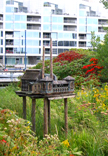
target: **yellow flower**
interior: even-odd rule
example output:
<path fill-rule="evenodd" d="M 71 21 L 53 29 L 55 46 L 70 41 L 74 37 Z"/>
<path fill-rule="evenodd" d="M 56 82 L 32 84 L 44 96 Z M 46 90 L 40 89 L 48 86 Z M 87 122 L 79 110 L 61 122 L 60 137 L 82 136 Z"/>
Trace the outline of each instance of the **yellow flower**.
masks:
<path fill-rule="evenodd" d="M 63 145 L 67 147 L 69 147 L 69 143 L 68 140 L 66 140 L 62 142 Z"/>

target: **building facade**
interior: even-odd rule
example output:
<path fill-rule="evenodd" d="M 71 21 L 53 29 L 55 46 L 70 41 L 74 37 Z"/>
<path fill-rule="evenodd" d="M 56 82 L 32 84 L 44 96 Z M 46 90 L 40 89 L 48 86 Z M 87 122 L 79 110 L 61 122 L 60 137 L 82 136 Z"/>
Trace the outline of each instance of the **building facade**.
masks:
<path fill-rule="evenodd" d="M 26 63 L 28 65 L 35 65 L 38 61 L 42 59 L 43 50 L 43 46 L 45 46 L 45 59 L 50 59 L 50 38 L 52 38 L 53 44 L 53 56 L 57 56 L 59 53 L 63 52 L 72 48 L 80 48 L 87 49 L 91 47 L 90 41 L 91 39 L 91 31 L 95 31 L 95 35 L 100 36 L 103 41 L 105 33 L 106 33 L 102 26 L 108 26 L 108 19 L 104 17 L 104 18 L 97 15 L 96 11 L 93 11 L 91 7 L 81 3 L 78 4 L 78 10 L 77 14 L 70 15 L 69 13 L 65 13 L 62 9 L 59 8 L 57 4 L 47 2 L 43 2 L 41 12 L 38 11 L 34 12 L 29 12 L 27 7 L 24 6 L 22 2 L 11 0 L 6 1 L 2 0 L 2 2 L 0 5 L 0 42 L 0 62 L 4 65 L 13 65 L 17 64 L 22 65 Z"/>

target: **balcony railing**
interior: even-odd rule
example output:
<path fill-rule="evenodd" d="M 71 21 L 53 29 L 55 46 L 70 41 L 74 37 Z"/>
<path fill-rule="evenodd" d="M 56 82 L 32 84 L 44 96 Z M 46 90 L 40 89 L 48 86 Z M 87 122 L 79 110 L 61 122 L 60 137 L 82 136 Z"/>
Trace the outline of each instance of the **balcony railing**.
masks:
<path fill-rule="evenodd" d="M 106 22 L 100 22 L 97 24 L 102 25 L 108 25 L 108 21 Z"/>
<path fill-rule="evenodd" d="M 13 34 L 6 34 L 6 38 L 13 37 Z"/>
<path fill-rule="evenodd" d="M 78 21 L 70 20 L 64 20 L 64 23 L 69 23 L 76 24 L 77 22 Z"/>
<path fill-rule="evenodd" d="M 86 44 L 79 44 L 79 47 L 86 47 Z"/>
<path fill-rule="evenodd" d="M 27 29 L 37 30 L 41 30 L 41 27 L 31 26 L 27 26 Z"/>
<path fill-rule="evenodd" d="M 31 18 L 27 18 L 27 21 L 34 22 L 42 22 L 40 21 L 42 20 L 38 19 L 33 18 L 35 19 Z"/>
<path fill-rule="evenodd" d="M 6 42 L 6 45 L 13 45 L 13 42 Z"/>
<path fill-rule="evenodd" d="M 0 25 L 0 29 L 3 29 L 3 25 Z"/>
<path fill-rule="evenodd" d="M 43 35 L 43 38 L 50 38 L 52 36 L 50 35 Z"/>
<path fill-rule="evenodd" d="M 87 39 L 87 38 L 83 36 L 79 36 L 80 41 L 81 40 L 83 40 Z"/>
<path fill-rule="evenodd" d="M 75 28 L 64 28 L 64 31 L 77 31 L 77 29 Z"/>

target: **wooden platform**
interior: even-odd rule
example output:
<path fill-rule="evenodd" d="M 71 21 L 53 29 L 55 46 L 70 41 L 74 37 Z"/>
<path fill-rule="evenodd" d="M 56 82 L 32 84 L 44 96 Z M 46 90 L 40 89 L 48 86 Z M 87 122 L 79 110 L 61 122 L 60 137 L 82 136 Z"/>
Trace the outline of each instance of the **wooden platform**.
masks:
<path fill-rule="evenodd" d="M 72 98 L 76 96 L 75 95 L 74 93 L 69 93 L 71 92 L 67 93 L 53 94 L 34 94 L 30 92 L 18 91 L 16 91 L 16 94 L 21 97 L 23 97 L 23 118 L 26 119 L 26 96 L 29 96 L 32 100 L 32 108 L 31 112 L 32 110 L 31 114 L 32 122 L 31 120 L 32 124 L 32 129 L 35 133 L 36 132 L 36 128 L 35 123 L 36 122 L 35 115 L 36 99 L 43 98 L 44 98 L 44 136 L 49 133 L 50 133 L 50 101 L 53 100 L 64 99 L 64 110 L 65 126 L 65 136 L 67 139 L 68 127 L 68 109 L 67 100 L 68 98 Z"/>

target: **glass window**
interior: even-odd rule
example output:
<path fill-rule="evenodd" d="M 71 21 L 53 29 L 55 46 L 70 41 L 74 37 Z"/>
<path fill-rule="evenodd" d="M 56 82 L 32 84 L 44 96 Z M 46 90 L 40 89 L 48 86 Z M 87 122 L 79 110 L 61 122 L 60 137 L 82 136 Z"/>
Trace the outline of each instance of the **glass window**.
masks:
<path fill-rule="evenodd" d="M 86 16 L 87 15 L 85 10 L 79 10 L 79 16 Z"/>
<path fill-rule="evenodd" d="M 73 33 L 72 34 L 72 39 L 77 39 L 77 34 Z"/>
<path fill-rule="evenodd" d="M 56 31 L 58 26 L 53 24 L 52 27 L 53 32 L 55 29 Z"/>
<path fill-rule="evenodd" d="M 20 39 L 14 39 L 14 45 L 16 46 L 20 46 Z"/>
<path fill-rule="evenodd" d="M 26 50 L 27 54 L 39 54 L 39 48 L 27 48 Z"/>
<path fill-rule="evenodd" d="M 20 21 L 20 15 L 15 15 L 15 21 Z"/>
<path fill-rule="evenodd" d="M 87 18 L 87 24 L 98 24 L 98 19 Z"/>
<path fill-rule="evenodd" d="M 1 46 L 0 51 L 0 53 L 3 53 L 3 48 Z"/>
<path fill-rule="evenodd" d="M 79 24 L 86 24 L 86 18 L 79 18 Z"/>
<path fill-rule="evenodd" d="M 61 39 L 63 38 L 63 33 L 58 33 L 58 38 Z"/>
<path fill-rule="evenodd" d="M 73 38 L 71 37 L 71 33 L 64 33 L 64 38 L 69 39 Z"/>
<path fill-rule="evenodd" d="M 26 29 L 26 23 L 21 23 L 20 25 L 20 29 Z"/>
<path fill-rule="evenodd" d="M 57 39 L 57 33 L 51 33 L 52 40 L 53 39 Z"/>
<path fill-rule="evenodd" d="M 58 30 L 63 31 L 63 25 L 58 25 Z"/>
<path fill-rule="evenodd" d="M 9 13 L 15 12 L 14 11 L 14 7 L 9 6 L 7 7 L 6 8 L 6 12 Z"/>
<path fill-rule="evenodd" d="M 5 28 L 8 29 L 13 29 L 13 23 L 5 23 Z"/>
<path fill-rule="evenodd" d="M 21 15 L 20 18 L 21 21 L 26 21 L 26 15 Z"/>
<path fill-rule="evenodd" d="M 43 22 L 47 22 L 50 23 L 50 16 L 43 16 Z"/>
<path fill-rule="evenodd" d="M 14 37 L 20 37 L 20 32 L 15 32 L 14 30 Z"/>
<path fill-rule="evenodd" d="M 57 17 L 56 16 L 52 16 L 52 23 L 57 23 L 58 21 Z"/>
<path fill-rule="evenodd" d="M 14 20 L 13 15 L 6 15 L 5 18 L 6 21 L 13 21 Z"/>
<path fill-rule="evenodd" d="M 77 46 L 77 42 L 75 41 L 70 41 L 70 46 L 75 47 Z"/>
<path fill-rule="evenodd" d="M 64 41 L 64 46 L 69 46 L 69 41 Z"/>
<path fill-rule="evenodd" d="M 63 17 L 57 17 L 58 21 L 58 23 L 63 23 Z"/>
<path fill-rule="evenodd" d="M 86 26 L 79 26 L 79 32 L 86 32 Z"/>
<path fill-rule="evenodd" d="M 87 26 L 87 32 L 89 32 L 93 31 L 98 32 L 98 27 L 94 26 Z"/>
<path fill-rule="evenodd" d="M 43 30 L 49 30 L 50 32 L 50 25 L 43 25 Z"/>
<path fill-rule="evenodd" d="M 39 40 L 27 40 L 26 42 L 27 46 L 39 46 Z"/>
<path fill-rule="evenodd" d="M 0 31 L 0 37 L 3 37 L 3 31 Z"/>
<path fill-rule="evenodd" d="M 63 41 L 58 41 L 58 46 L 63 46 Z"/>

